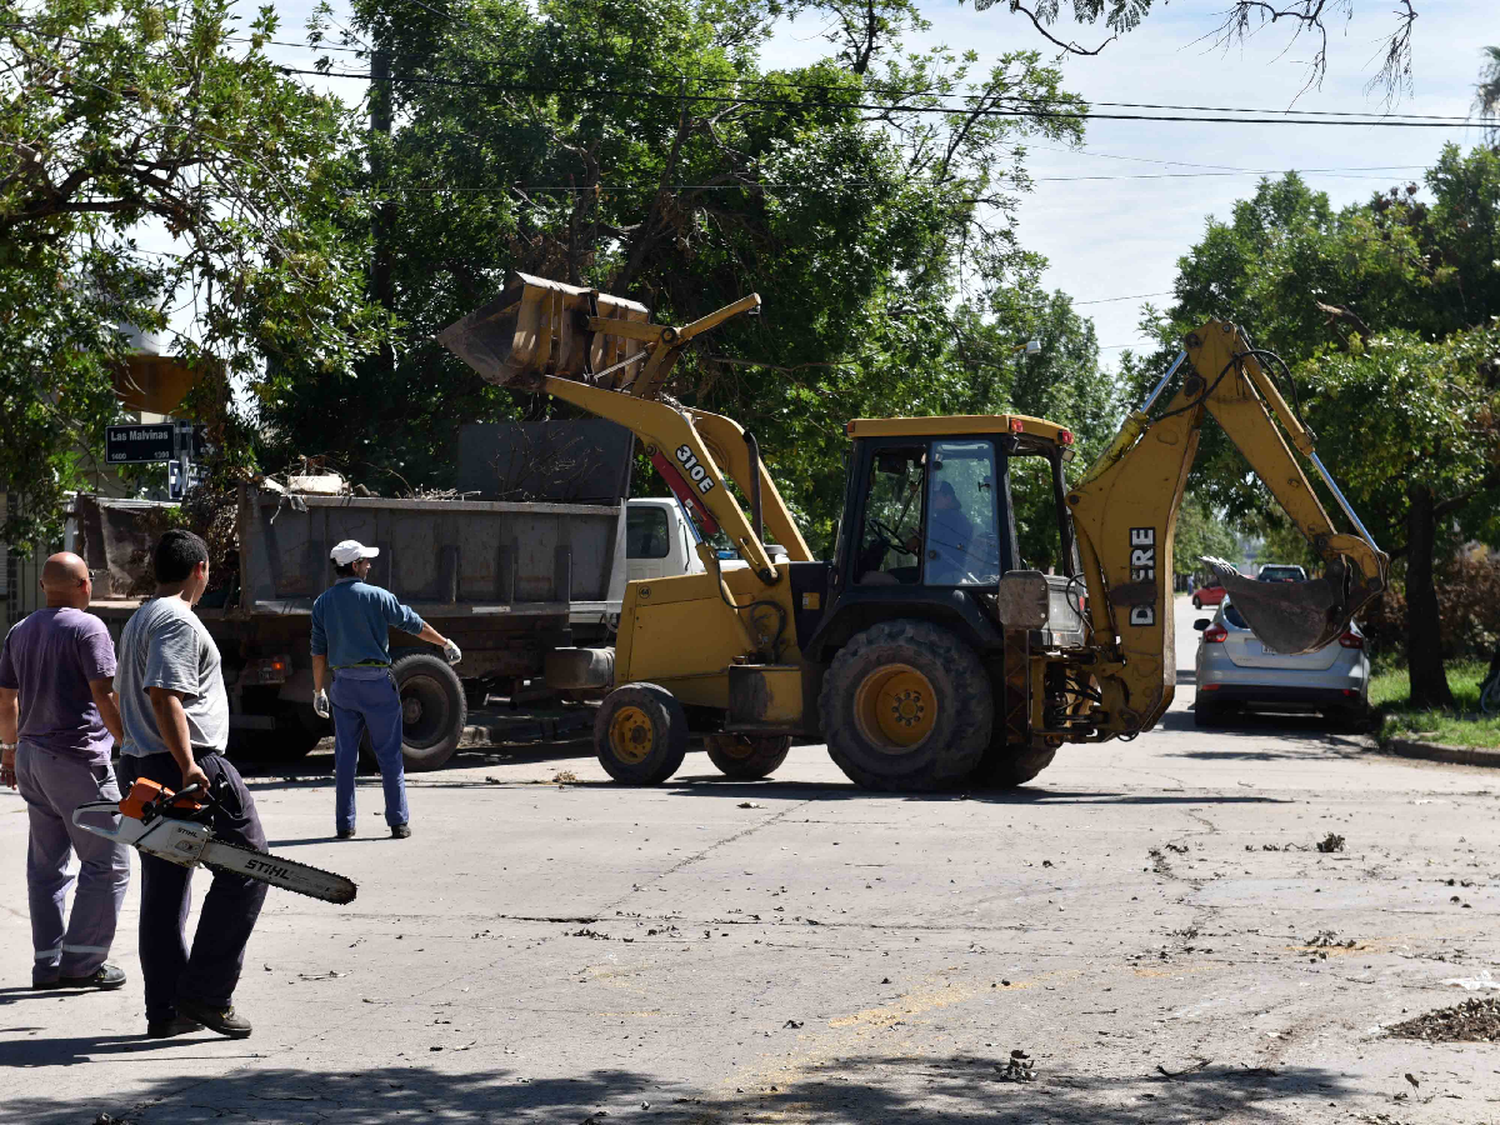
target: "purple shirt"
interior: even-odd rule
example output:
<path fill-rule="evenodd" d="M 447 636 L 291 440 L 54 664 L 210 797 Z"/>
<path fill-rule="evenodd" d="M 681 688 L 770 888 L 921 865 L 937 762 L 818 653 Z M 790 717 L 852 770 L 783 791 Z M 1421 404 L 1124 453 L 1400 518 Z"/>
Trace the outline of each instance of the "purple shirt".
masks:
<path fill-rule="evenodd" d="M 58 754 L 93 764 L 108 764 L 113 740 L 104 726 L 90 689 L 90 681 L 113 678 L 116 668 L 114 647 L 103 620 L 72 607 L 47 607 L 33 612 L 12 628 L 0 653 L 0 687 L 19 691 L 19 738 Z"/>

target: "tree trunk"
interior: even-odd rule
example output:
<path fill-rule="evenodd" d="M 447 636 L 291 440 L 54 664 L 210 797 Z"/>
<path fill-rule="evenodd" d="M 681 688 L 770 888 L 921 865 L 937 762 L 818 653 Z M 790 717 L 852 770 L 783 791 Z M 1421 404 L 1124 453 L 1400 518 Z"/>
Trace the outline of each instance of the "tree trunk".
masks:
<path fill-rule="evenodd" d="M 1453 708 L 1454 702 L 1443 665 L 1439 608 L 1434 581 L 1435 517 L 1432 492 L 1427 486 L 1415 484 L 1409 487 L 1407 598 L 1407 654 L 1412 706 L 1426 708 Z"/>

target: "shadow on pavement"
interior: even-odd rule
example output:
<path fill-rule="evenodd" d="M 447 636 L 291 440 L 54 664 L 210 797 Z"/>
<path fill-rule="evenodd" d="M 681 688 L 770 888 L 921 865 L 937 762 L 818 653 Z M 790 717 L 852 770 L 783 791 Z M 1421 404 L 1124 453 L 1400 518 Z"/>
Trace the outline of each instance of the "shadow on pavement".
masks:
<path fill-rule="evenodd" d="M 1279 1121 L 1301 1116 L 1292 1099 L 1332 1102 L 1358 1094 L 1335 1072 L 1312 1067 L 1250 1068 L 1201 1060 L 1195 1070 L 1116 1077 L 1075 1074 L 1040 1059 L 1034 1082 L 1008 1082 L 1001 1075 L 1002 1059 L 958 1055 L 917 1060 L 907 1055 L 834 1059 L 771 1085 L 744 1086 L 731 1094 L 708 1095 L 681 1084 L 626 1069 L 598 1069 L 569 1079 L 529 1079 L 505 1068 L 457 1073 L 423 1066 L 331 1071 L 247 1068 L 210 1078 L 164 1080 L 136 1092 L 127 1104 L 105 1097 L 73 1097 L 55 1089 L 13 1101 L 6 1108 L 33 1125 L 77 1125 L 105 1112 L 122 1125 L 174 1125 L 226 1116 L 287 1125 L 312 1121 L 355 1121 L 368 1125 L 423 1120 L 462 1125 L 503 1121 L 607 1123 L 649 1120 L 654 1125 L 727 1125 L 751 1119 L 851 1123 L 898 1121 L 912 1125 L 935 1125 L 961 1120 L 995 1122 L 1182 1123 L 1232 1119 L 1241 1122 Z"/>
<path fill-rule="evenodd" d="M 924 803 L 970 801 L 998 804 L 1027 805 L 1049 802 L 1149 805 L 1162 804 L 1249 804 L 1282 803 L 1281 798 L 1233 794 L 1124 793 L 1101 790 L 1079 791 L 1046 788 L 1045 783 L 1034 782 L 1020 788 L 940 793 L 877 792 L 860 789 L 849 782 L 783 782 L 773 778 L 752 782 L 736 781 L 717 775 L 677 776 L 663 786 L 675 796 L 731 798 L 787 798 L 807 800 L 858 801 L 863 802 L 896 801 Z"/>
<path fill-rule="evenodd" d="M 44 1038 L 38 1037 L 0 1043 L 0 1067 L 35 1067 L 68 1066 L 87 1063 L 95 1058 L 156 1051 L 200 1043 L 214 1043 L 215 1047 L 210 1055 L 174 1056 L 178 1058 L 257 1058 L 257 1054 L 247 1050 L 225 1056 L 217 1046 L 225 1041 L 210 1031 L 201 1031 L 195 1035 L 166 1039 L 148 1039 L 143 1032 L 136 1035 L 100 1035 L 59 1038 Z M 32 1116 L 23 1115 L 11 1120 L 32 1121 Z"/>

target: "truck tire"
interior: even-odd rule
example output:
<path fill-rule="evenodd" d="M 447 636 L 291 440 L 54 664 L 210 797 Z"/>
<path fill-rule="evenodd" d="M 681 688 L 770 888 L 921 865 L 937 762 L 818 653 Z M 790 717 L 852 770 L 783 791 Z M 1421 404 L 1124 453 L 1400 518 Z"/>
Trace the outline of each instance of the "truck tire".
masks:
<path fill-rule="evenodd" d="M 824 680 L 820 698 L 821 719 L 831 758 L 849 778 L 864 788 L 892 791 L 929 791 L 950 788 L 966 781 L 980 763 L 991 737 L 994 707 L 990 682 L 973 650 L 947 629 L 923 620 L 900 619 L 877 624 L 854 636 L 836 655 Z"/>
<path fill-rule="evenodd" d="M 1057 747 L 1024 747 L 1008 746 L 1002 742 L 1003 732 L 997 732 L 997 742 L 987 750 L 970 782 L 976 788 L 1004 789 L 1016 787 L 1032 780 L 1055 759 Z"/>
<path fill-rule="evenodd" d="M 727 777 L 738 780 L 755 780 L 768 777 L 784 762 L 791 744 L 791 737 L 770 735 L 750 736 L 739 734 L 710 734 L 705 737 L 705 748 L 712 763 Z"/>
<path fill-rule="evenodd" d="M 596 753 L 601 764 L 614 780 L 628 785 L 645 786 L 661 784 L 675 773 L 684 760 L 688 741 L 688 723 L 681 704 L 665 689 L 655 684 L 642 682 L 624 685 L 611 692 L 600 706 L 595 719 L 594 734 Z"/>
<path fill-rule="evenodd" d="M 467 705 L 463 685 L 454 671 L 442 658 L 426 653 L 411 653 L 394 661 L 392 668 L 403 710 L 403 760 L 406 771 L 419 772 L 440 768 L 450 759 L 461 741 L 467 718 Z"/>

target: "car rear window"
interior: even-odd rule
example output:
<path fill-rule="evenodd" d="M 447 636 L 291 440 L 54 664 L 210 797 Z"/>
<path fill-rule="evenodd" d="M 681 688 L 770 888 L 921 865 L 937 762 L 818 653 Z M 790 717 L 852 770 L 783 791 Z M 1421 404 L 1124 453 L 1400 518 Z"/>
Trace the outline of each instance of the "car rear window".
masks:
<path fill-rule="evenodd" d="M 1287 566 L 1268 566 L 1263 568 L 1258 576 L 1260 580 L 1267 581 L 1304 580 L 1305 575 L 1301 567 Z"/>
<path fill-rule="evenodd" d="M 1237 628 L 1244 629 L 1250 628 L 1235 606 L 1231 604 L 1226 604 L 1223 608 L 1223 613 L 1224 617 L 1229 623 Z"/>

